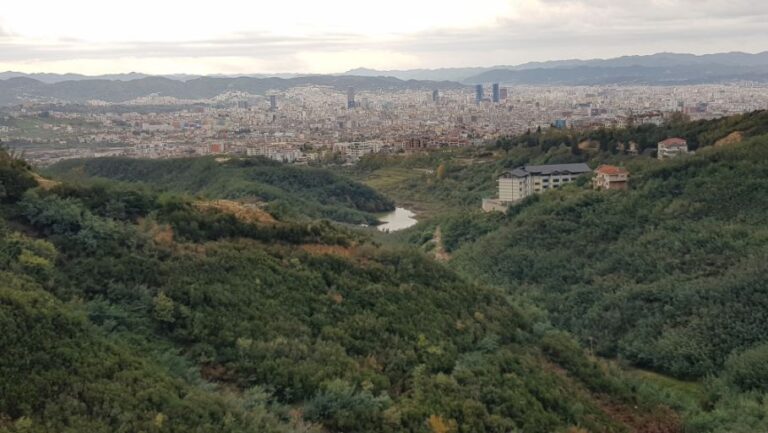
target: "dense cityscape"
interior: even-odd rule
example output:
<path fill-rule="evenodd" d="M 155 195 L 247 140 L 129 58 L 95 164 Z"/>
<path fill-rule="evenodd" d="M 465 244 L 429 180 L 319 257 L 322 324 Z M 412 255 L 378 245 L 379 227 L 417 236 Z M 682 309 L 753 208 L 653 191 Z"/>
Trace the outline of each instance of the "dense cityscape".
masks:
<path fill-rule="evenodd" d="M 659 125 L 673 113 L 681 113 L 693 120 L 715 118 L 768 108 L 768 84 L 733 83 L 683 86 L 507 86 L 496 84 L 468 86 L 454 90 L 397 90 L 357 91 L 352 86 L 345 92 L 327 86 L 302 86 L 260 95 L 232 92 L 204 100 L 184 100 L 163 96 L 153 95 L 119 103 L 93 101 L 83 104 L 32 101 L 0 110 L 0 139 L 9 147 L 22 152 L 33 164 L 45 166 L 67 158 L 111 156 L 162 158 L 213 154 L 258 155 L 284 162 L 305 164 L 314 160 L 332 158 L 352 163 L 369 152 L 407 153 L 439 148 L 483 145 L 498 138 L 531 130 L 553 128 L 584 130 L 600 128 L 621 128 L 648 123 Z"/>

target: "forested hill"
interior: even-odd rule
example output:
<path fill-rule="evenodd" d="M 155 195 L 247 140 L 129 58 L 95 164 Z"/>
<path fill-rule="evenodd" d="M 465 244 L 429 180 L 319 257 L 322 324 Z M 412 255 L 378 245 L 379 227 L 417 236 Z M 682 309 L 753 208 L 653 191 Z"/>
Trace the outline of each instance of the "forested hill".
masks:
<path fill-rule="evenodd" d="M 608 150 L 588 156 L 588 161 L 615 160 L 631 170 L 630 191 L 593 192 L 586 178 L 574 185 L 541 194 L 512 207 L 505 216 L 466 215 L 443 223 L 443 238 L 451 240 L 453 267 L 467 276 L 530 299 L 545 308 L 556 325 L 577 334 L 583 343 L 591 346 L 602 356 L 627 360 L 634 365 L 690 380 L 710 380 L 712 393 L 693 415 L 702 431 L 766 431 L 768 391 L 768 266 L 768 135 L 756 135 L 751 138 L 720 141 L 721 145 L 700 147 L 695 155 L 662 162 L 652 158 L 612 155 Z M 698 134 L 712 133 L 712 142 L 724 136 L 713 129 Z M 735 119 L 709 123 L 724 126 Z"/>
<path fill-rule="evenodd" d="M 275 221 L 261 210 L 241 211 L 201 204 L 196 200 L 126 184 L 71 185 L 42 180 L 24 163 L 0 152 L 0 428 L 4 432 L 513 432 L 679 432 L 678 418 L 670 409 L 658 404 L 653 393 L 589 358 L 568 336 L 553 329 L 534 312 L 515 307 L 502 292 L 475 284 L 410 248 L 382 248 L 328 223 Z"/>
<path fill-rule="evenodd" d="M 322 218 L 351 223 L 373 223 L 377 221 L 373 213 L 394 210 L 393 202 L 371 188 L 337 175 L 328 170 L 286 165 L 260 158 L 235 158 L 223 160 L 211 157 L 162 160 L 143 160 L 119 158 L 105 158 L 82 160 L 67 160 L 49 168 L 47 172 L 55 177 L 78 182 L 86 178 L 105 178 L 127 182 L 139 182 L 153 189 L 198 195 L 210 198 L 244 200 L 266 205 L 266 209 L 279 218 Z"/>
<path fill-rule="evenodd" d="M 368 156 L 348 173 L 409 206 L 426 210 L 416 227 L 389 236 L 420 246 L 424 251 L 445 261 L 463 277 L 502 289 L 515 299 L 525 298 L 542 308 L 558 328 L 570 331 L 597 354 L 643 372 L 644 377 L 661 378 L 671 392 L 686 389 L 690 398 L 682 413 L 686 432 L 768 432 L 768 286 L 765 282 L 768 235 L 768 111 L 690 123 L 678 116 L 661 125 L 640 125 L 632 128 L 585 131 L 549 129 L 506 138 L 483 149 L 467 149 L 404 157 Z M 497 195 L 497 178 L 504 171 L 523 164 L 551 164 L 585 162 L 593 168 L 605 163 L 623 166 L 630 171 L 629 191 L 594 192 L 588 175 L 557 191 L 549 191 L 511 207 L 506 214 L 481 212 L 480 199 Z M 658 161 L 651 150 L 660 140 L 677 136 L 684 137 L 696 153 L 679 159 Z M 630 143 L 636 143 L 640 154 L 629 152 Z"/>

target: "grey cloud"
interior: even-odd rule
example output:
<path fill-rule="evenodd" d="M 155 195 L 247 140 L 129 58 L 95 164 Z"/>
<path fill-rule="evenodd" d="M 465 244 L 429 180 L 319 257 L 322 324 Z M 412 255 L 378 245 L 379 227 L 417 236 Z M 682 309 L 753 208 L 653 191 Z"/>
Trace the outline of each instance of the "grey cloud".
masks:
<path fill-rule="evenodd" d="M 428 67 L 453 65 L 458 66 L 520 63 L 533 59 L 587 57 L 608 57 L 621 54 L 646 54 L 653 51 L 680 51 L 704 52 L 737 50 L 760 51 L 768 49 L 768 3 L 745 0 L 539 0 L 538 5 L 544 9 L 534 17 L 525 16 L 500 20 L 493 26 L 465 30 L 445 29 L 406 35 L 382 42 L 347 33 L 326 33 L 318 36 L 288 38 L 258 33 L 240 33 L 225 39 L 181 41 L 177 43 L 161 42 L 124 42 L 112 44 L 89 44 L 80 40 L 61 38 L 54 44 L 30 44 L 8 36 L 0 27 L 0 61 L 103 59 L 124 57 L 167 58 L 190 57 L 252 57 L 289 65 L 298 52 L 336 52 L 354 49 L 387 50 L 416 56 Z"/>

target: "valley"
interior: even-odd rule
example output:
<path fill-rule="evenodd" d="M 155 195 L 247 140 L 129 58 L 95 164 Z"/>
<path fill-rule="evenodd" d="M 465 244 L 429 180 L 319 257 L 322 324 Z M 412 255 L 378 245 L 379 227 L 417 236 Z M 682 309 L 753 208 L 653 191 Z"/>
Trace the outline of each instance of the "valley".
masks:
<path fill-rule="evenodd" d="M 0 158 L 0 178 L 3 182 L 0 233 L 0 322 L 2 326 L 0 431 L 123 431 L 428 432 L 752 432 L 766 429 L 766 295 L 765 276 L 768 143 L 765 111 L 727 119 L 624 130 L 565 134 L 549 131 L 501 140 L 482 148 L 399 156 L 370 155 L 352 167 L 292 167 L 258 158 L 141 160 L 114 158 L 64 161 L 39 173 L 7 152 Z M 632 172 L 628 191 L 594 191 L 587 177 L 511 204 L 507 212 L 482 212 L 481 200 L 496 193 L 498 175 L 523 164 L 617 164 Z M 686 138 L 696 153 L 663 161 L 619 149 L 629 138 L 644 146 L 672 135 Z M 388 233 L 360 226 L 377 223 L 383 212 L 399 212 L 405 222 L 413 210 L 417 223 Z M 740 140 L 719 141 L 739 131 Z M 574 145 L 592 139 L 589 149 Z"/>

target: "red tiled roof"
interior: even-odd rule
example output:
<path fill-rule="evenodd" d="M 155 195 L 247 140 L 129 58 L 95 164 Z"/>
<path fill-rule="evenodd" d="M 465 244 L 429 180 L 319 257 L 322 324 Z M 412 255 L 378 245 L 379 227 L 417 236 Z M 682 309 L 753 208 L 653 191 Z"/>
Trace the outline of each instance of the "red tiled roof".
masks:
<path fill-rule="evenodd" d="M 672 138 L 668 138 L 664 140 L 659 143 L 660 145 L 675 146 L 682 146 L 687 145 L 687 141 L 684 139 L 676 137 Z"/>
<path fill-rule="evenodd" d="M 628 174 L 628 170 L 624 168 L 611 165 L 601 165 L 594 171 L 599 174 L 611 175 Z"/>

